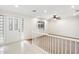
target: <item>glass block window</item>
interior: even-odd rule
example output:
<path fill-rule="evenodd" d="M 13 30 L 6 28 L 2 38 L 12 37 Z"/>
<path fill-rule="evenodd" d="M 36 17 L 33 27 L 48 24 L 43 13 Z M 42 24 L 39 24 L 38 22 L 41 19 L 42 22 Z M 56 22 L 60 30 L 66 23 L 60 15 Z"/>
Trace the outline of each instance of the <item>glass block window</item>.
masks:
<path fill-rule="evenodd" d="M 0 40 L 3 40 L 4 38 L 4 17 L 2 16 L 0 16 Z"/>

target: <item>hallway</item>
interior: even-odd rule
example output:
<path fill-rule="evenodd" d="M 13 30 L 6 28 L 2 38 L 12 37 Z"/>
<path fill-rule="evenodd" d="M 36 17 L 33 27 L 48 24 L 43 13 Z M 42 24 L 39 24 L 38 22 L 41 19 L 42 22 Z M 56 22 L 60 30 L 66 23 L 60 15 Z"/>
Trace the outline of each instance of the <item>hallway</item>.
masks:
<path fill-rule="evenodd" d="M 0 54 L 44 54 L 44 52 L 38 48 L 33 46 L 27 41 L 19 41 L 17 42 L 16 42 L 2 46 L 1 48 L 0 46 Z"/>

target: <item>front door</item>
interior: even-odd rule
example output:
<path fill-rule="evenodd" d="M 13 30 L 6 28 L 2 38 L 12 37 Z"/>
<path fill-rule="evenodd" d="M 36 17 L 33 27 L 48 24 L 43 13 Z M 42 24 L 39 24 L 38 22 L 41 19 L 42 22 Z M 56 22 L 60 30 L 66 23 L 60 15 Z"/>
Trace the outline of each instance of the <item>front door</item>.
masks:
<path fill-rule="evenodd" d="M 9 16 L 5 16 L 5 43 L 10 43 L 18 41 L 19 41 L 23 38 L 20 37 L 22 37 L 21 33 L 22 35 L 22 18 L 15 17 Z"/>

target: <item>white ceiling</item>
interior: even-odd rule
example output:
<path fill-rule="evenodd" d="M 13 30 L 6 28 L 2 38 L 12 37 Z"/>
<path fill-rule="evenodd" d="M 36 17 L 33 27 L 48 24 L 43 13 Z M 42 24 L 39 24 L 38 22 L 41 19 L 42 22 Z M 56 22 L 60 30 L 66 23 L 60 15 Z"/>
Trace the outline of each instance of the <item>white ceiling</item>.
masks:
<path fill-rule="evenodd" d="M 31 16 L 38 17 L 48 18 L 52 15 L 56 14 L 62 17 L 66 17 L 71 16 L 74 14 L 75 14 L 75 10 L 78 9 L 79 9 L 79 6 L 77 5 L 73 8 L 71 8 L 71 5 L 18 5 L 20 6 L 16 8 L 14 5 L 0 5 L 0 10 L 6 10 L 14 12 L 20 13 Z M 32 12 L 32 10 L 38 10 L 36 12 Z M 47 13 L 44 12 L 44 10 L 47 10 Z"/>

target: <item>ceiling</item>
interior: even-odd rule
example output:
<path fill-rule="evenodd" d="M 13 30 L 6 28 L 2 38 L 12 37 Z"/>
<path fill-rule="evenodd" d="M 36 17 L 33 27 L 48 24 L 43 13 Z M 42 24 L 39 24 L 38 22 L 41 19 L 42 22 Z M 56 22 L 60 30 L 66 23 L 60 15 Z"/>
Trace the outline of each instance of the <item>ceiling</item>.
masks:
<path fill-rule="evenodd" d="M 14 5 L 0 5 L 0 10 L 6 10 L 14 12 L 19 13 L 26 15 L 37 17 L 48 18 L 55 14 L 61 17 L 65 17 L 72 16 L 76 14 L 75 10 L 78 10 L 79 8 L 79 6 L 78 5 L 74 6 L 68 5 L 19 5 L 19 7 L 15 7 Z M 33 12 L 34 11 L 36 12 Z"/>

